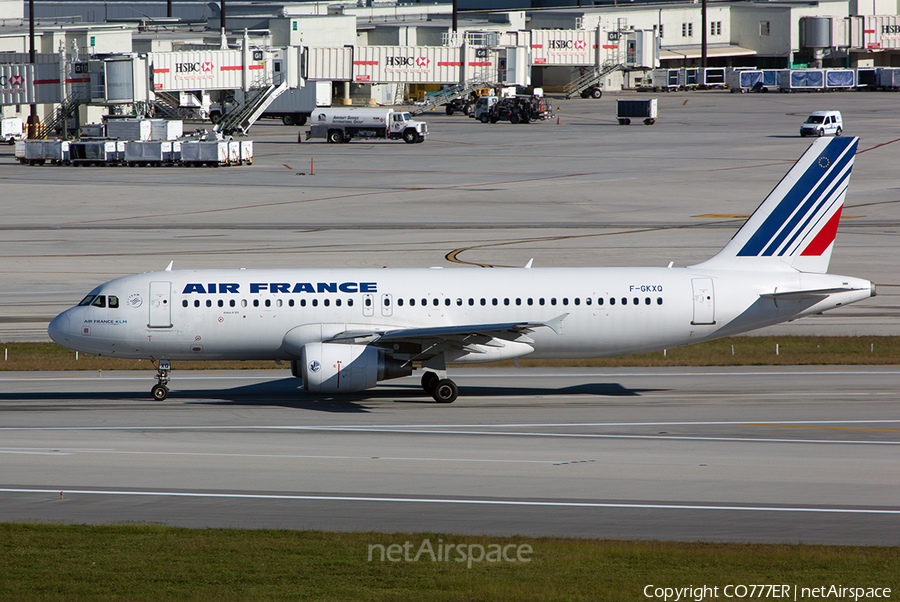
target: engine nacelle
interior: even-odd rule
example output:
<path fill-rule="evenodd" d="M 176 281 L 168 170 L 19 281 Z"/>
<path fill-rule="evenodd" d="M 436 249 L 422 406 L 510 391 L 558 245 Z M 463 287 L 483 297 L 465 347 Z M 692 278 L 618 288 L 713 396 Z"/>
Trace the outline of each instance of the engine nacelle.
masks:
<path fill-rule="evenodd" d="M 397 360 L 386 356 L 383 350 L 365 345 L 332 343 L 308 343 L 301 349 L 301 359 L 298 366 L 303 385 L 306 390 L 313 393 L 349 393 L 373 387 L 377 381 L 411 375 L 412 365 L 404 365 Z"/>

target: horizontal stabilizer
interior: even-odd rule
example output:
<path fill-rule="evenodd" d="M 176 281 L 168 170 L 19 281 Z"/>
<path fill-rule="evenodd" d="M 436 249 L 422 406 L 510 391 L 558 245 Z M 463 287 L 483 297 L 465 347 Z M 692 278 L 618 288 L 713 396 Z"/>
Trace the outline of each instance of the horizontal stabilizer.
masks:
<path fill-rule="evenodd" d="M 806 298 L 824 297 L 833 294 L 861 290 L 865 290 L 857 287 L 836 287 L 834 288 L 815 289 L 803 290 L 793 290 L 777 291 L 770 293 L 762 293 L 759 295 L 761 298 L 793 300 L 798 300 Z M 874 290 L 872 295 L 874 297 Z"/>

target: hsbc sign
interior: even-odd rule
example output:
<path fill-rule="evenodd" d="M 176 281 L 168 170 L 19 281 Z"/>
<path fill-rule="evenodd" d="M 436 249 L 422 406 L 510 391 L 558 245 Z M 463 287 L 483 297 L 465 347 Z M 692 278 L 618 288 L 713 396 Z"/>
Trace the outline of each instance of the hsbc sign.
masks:
<path fill-rule="evenodd" d="M 180 62 L 175 64 L 175 71 L 176 77 L 187 78 L 212 78 L 214 75 L 214 64 L 210 61 L 198 61 L 194 62 Z"/>
<path fill-rule="evenodd" d="M 430 58 L 424 56 L 416 57 L 393 56 L 391 57 L 386 57 L 385 61 L 387 67 L 404 67 L 427 68 L 431 62 Z"/>
<path fill-rule="evenodd" d="M 4 88 L 8 86 L 17 88 L 23 86 L 25 82 L 25 77 L 22 75 L 15 75 L 7 76 L 0 74 L 0 88 Z"/>
<path fill-rule="evenodd" d="M 583 40 L 567 40 L 556 39 L 552 40 L 549 40 L 549 48 L 552 50 L 567 50 L 571 49 L 580 50 L 585 50 L 587 47 L 587 42 Z"/>

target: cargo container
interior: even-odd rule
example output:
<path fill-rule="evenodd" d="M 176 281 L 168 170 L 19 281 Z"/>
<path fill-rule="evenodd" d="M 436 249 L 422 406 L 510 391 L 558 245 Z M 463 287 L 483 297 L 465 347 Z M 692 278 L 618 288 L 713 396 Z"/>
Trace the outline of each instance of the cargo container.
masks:
<path fill-rule="evenodd" d="M 896 89 L 900 88 L 900 68 L 882 68 L 878 75 L 878 80 L 879 86 L 883 89 Z"/>
<path fill-rule="evenodd" d="M 763 86 L 767 88 L 780 88 L 781 71 L 773 69 L 766 69 L 762 70 L 761 69 Z"/>
<path fill-rule="evenodd" d="M 743 93 L 756 87 L 760 89 L 766 86 L 763 83 L 763 75 L 762 71 L 756 70 L 728 70 L 726 77 L 726 83 L 729 89 L 732 93 L 739 92 Z"/>
<path fill-rule="evenodd" d="M 408 112 L 395 111 L 391 109 L 378 109 L 328 108 L 330 109 L 318 109 L 313 113 L 311 126 L 306 138 L 324 138 L 333 143 L 347 142 L 354 138 L 402 139 L 408 143 L 415 143 L 424 141 L 427 135 L 427 125 L 423 122 L 413 120 Z"/>
<path fill-rule="evenodd" d="M 619 125 L 629 125 L 632 119 L 642 119 L 645 125 L 650 125 L 654 124 L 658 116 L 658 99 L 617 99 L 617 117 Z"/>
<path fill-rule="evenodd" d="M 129 141 L 125 143 L 125 155 L 124 160 L 126 165 L 131 166 L 157 166 L 175 163 L 175 157 L 173 154 L 173 141 Z"/>
<path fill-rule="evenodd" d="M 151 120 L 145 119 L 109 119 L 107 123 L 107 137 L 123 140 L 136 140 L 147 141 L 151 139 L 152 127 Z"/>
<path fill-rule="evenodd" d="M 24 140 L 25 137 L 24 124 L 21 118 L 17 117 L 11 117 L 9 118 L 0 118 L 0 142 L 6 142 L 11 145 L 18 140 Z"/>
<path fill-rule="evenodd" d="M 252 164 L 253 160 L 253 140 L 240 140 L 240 154 L 241 162 L 248 165 Z"/>
<path fill-rule="evenodd" d="M 644 87 L 649 87 L 655 90 L 662 90 L 666 91 L 677 90 L 682 87 L 681 73 L 681 69 L 655 69 L 651 72 L 650 85 Z"/>
<path fill-rule="evenodd" d="M 176 140 L 183 136 L 183 120 L 150 119 L 151 127 L 149 140 L 154 141 L 167 141 Z"/>
<path fill-rule="evenodd" d="M 825 69 L 825 87 L 830 90 L 839 89 L 850 89 L 854 88 L 856 84 L 855 71 L 851 69 Z"/>
<path fill-rule="evenodd" d="M 820 69 L 795 69 L 793 70 L 782 70 L 781 75 L 781 81 L 779 86 L 782 91 L 816 91 L 825 89 L 825 81 L 824 70 Z"/>
<path fill-rule="evenodd" d="M 69 143 L 69 160 L 72 165 L 93 165 L 98 166 L 115 164 L 117 155 L 116 152 L 116 141 L 102 140 L 97 141 L 77 141 Z"/>
<path fill-rule="evenodd" d="M 34 165 L 43 165 L 48 162 L 56 165 L 69 162 L 69 142 L 57 140 L 27 140 L 22 142 L 24 146 L 24 152 L 23 156 L 19 158 L 20 163 Z"/>
<path fill-rule="evenodd" d="M 709 67 L 699 69 L 699 86 L 703 88 L 724 88 L 726 84 L 726 68 L 722 67 Z"/>
<path fill-rule="evenodd" d="M 211 166 L 228 165 L 229 141 L 184 141 L 181 146 L 182 154 L 182 161 L 183 165 L 198 166 L 204 165 Z"/>

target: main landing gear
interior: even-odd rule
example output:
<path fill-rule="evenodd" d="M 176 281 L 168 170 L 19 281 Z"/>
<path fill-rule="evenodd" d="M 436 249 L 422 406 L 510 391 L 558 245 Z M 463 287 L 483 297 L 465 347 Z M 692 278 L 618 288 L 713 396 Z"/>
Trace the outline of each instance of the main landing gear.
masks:
<path fill-rule="evenodd" d="M 428 371 L 423 374 L 421 382 L 422 388 L 434 398 L 437 403 L 452 403 L 458 398 L 458 387 L 453 381 L 446 378 L 442 378 L 435 372 Z"/>
<path fill-rule="evenodd" d="M 157 374 L 158 383 L 151 388 L 151 395 L 155 401 L 162 401 L 166 399 L 169 393 L 169 388 L 166 386 L 169 382 L 169 372 L 171 369 L 170 361 L 166 360 L 160 360 L 158 365 Z"/>

